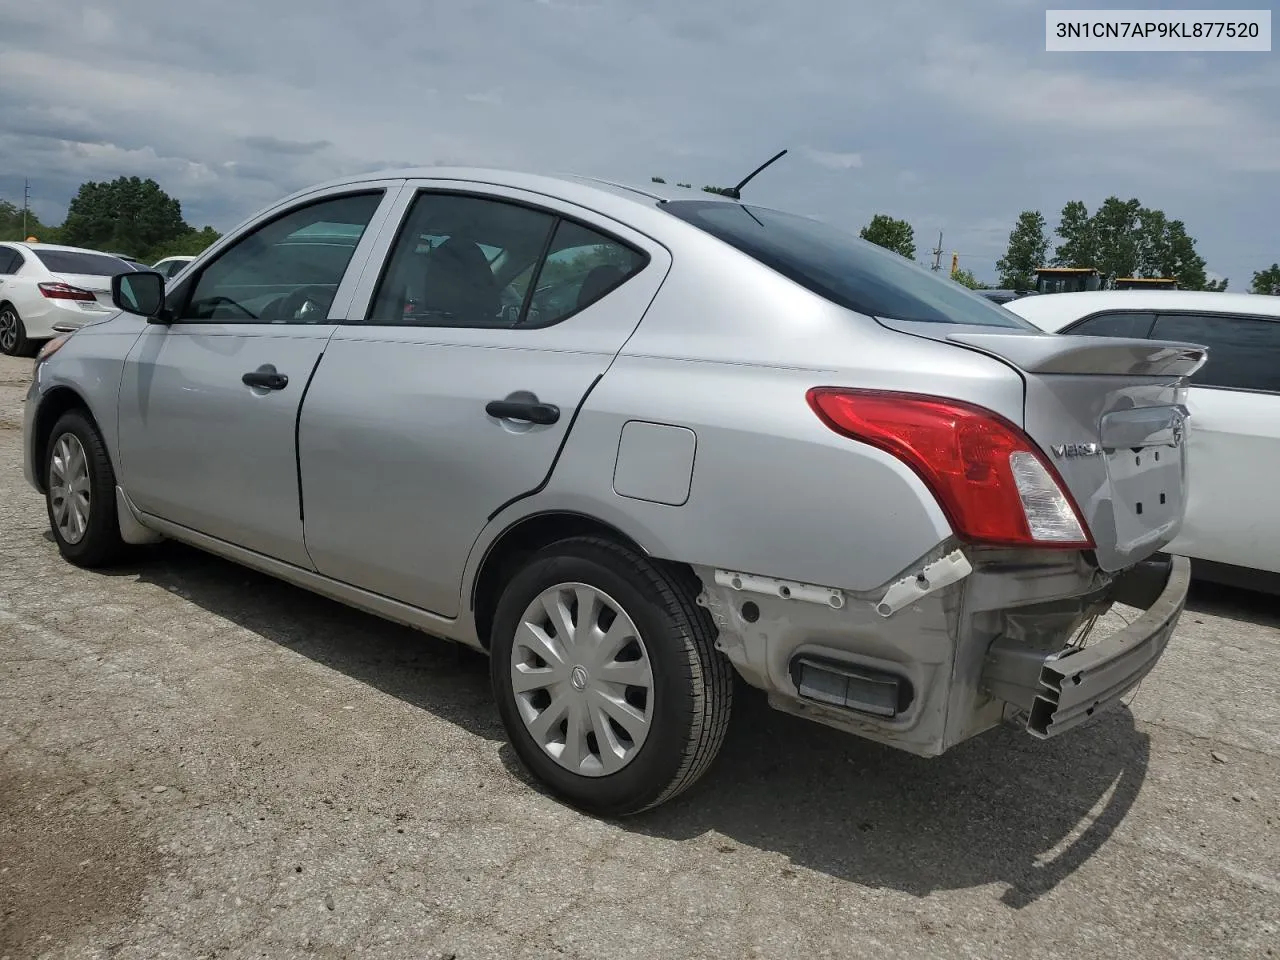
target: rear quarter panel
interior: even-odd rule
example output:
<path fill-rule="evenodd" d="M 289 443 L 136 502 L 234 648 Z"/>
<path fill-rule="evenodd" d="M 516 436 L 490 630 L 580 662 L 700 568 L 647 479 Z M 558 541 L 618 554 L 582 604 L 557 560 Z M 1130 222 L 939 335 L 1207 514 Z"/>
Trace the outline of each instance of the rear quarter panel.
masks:
<path fill-rule="evenodd" d="M 805 392 L 817 385 L 840 385 L 923 392 L 969 399 L 1020 421 L 1024 388 L 1016 373 L 996 360 L 957 348 L 886 330 L 871 320 L 838 308 L 723 244 L 701 235 L 673 245 L 673 264 L 663 287 L 630 340 L 583 406 L 545 490 L 519 505 L 519 511 L 574 510 L 613 523 L 655 555 L 685 562 L 860 591 L 877 591 L 953 534 L 933 495 L 909 467 L 879 450 L 835 434 L 809 409 Z M 636 420 L 685 428 L 697 436 L 688 499 L 679 507 L 622 495 L 614 487 L 619 444 L 626 423 Z"/>

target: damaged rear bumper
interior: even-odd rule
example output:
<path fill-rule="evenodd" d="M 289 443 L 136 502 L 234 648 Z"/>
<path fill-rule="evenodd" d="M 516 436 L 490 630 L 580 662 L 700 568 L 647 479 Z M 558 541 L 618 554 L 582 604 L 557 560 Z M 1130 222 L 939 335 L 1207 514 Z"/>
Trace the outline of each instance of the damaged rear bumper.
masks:
<path fill-rule="evenodd" d="M 983 670 L 983 686 L 986 692 L 1027 712 L 1026 729 L 1031 735 L 1046 740 L 1082 724 L 1107 707 L 1116 703 L 1148 674 L 1162 654 L 1185 608 L 1190 579 L 1190 561 L 1183 557 L 1166 557 L 1145 562 L 1117 577 L 1110 598 L 1116 602 L 1141 608 L 1146 612 L 1118 632 L 1082 647 L 1070 647 L 1048 655 L 1007 638 L 998 638 L 990 645 Z"/>

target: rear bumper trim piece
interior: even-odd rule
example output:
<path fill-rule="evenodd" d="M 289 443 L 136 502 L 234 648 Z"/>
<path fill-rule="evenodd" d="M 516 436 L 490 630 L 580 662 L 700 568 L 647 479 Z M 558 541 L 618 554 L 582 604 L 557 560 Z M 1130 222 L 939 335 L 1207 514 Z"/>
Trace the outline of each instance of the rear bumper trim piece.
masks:
<path fill-rule="evenodd" d="M 1164 651 L 1185 607 L 1190 579 L 1190 561 L 1183 557 L 1167 557 L 1145 562 L 1117 578 L 1111 597 L 1118 602 L 1146 609 L 1143 614 L 1126 627 L 1101 640 L 1082 647 L 1072 647 L 1048 656 L 1001 637 L 991 644 L 983 676 L 984 686 L 991 694 L 1027 711 L 1026 731 L 1039 739 L 1049 739 L 1088 721 L 1096 713 L 1117 702 L 1148 674 Z"/>

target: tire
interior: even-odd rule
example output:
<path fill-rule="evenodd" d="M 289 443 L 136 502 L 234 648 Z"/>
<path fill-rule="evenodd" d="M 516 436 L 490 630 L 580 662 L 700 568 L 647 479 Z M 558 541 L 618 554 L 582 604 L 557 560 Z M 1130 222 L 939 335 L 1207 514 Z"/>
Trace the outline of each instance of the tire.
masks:
<path fill-rule="evenodd" d="M 99 431 L 84 410 L 74 409 L 63 414 L 54 425 L 46 449 L 44 469 L 47 508 L 52 532 L 61 554 L 66 560 L 80 567 L 93 568 L 108 565 L 118 559 L 125 551 L 118 524 L 114 471 Z M 67 485 L 61 478 L 71 477 L 76 488 L 85 487 L 87 498 L 77 498 L 77 504 L 86 503 L 83 529 L 79 536 L 64 523 L 60 525 L 63 504 L 72 498 L 67 495 Z M 77 447 L 83 458 L 83 472 L 76 454 Z M 64 455 L 69 449 L 72 455 L 69 460 Z M 77 482 L 81 475 L 85 483 Z"/>
<path fill-rule="evenodd" d="M 613 541 L 595 537 L 579 537 L 555 543 L 536 554 L 508 583 L 495 610 L 490 654 L 491 678 L 501 718 L 515 752 L 528 772 L 564 801 L 591 814 L 620 818 L 659 806 L 687 789 L 705 773 L 722 746 L 732 708 L 734 672 L 728 660 L 715 649 L 716 631 L 708 613 L 695 604 L 696 583 Z M 524 623 L 541 616 L 543 597 L 557 590 L 574 622 L 582 609 L 581 586 L 605 608 L 610 602 L 621 613 L 612 620 L 618 631 L 609 632 L 609 615 L 591 619 L 602 630 L 578 656 L 561 657 L 558 663 L 528 656 L 532 647 L 547 648 Z M 533 734 L 539 697 L 545 718 L 565 709 L 565 722 L 550 727 L 564 742 L 558 758 Z M 545 679 L 524 680 L 524 684 L 547 683 L 547 690 L 516 692 L 516 678 L 536 675 Z M 622 676 L 625 669 L 627 679 L 649 680 L 646 696 L 640 699 L 639 688 L 608 679 Z M 573 739 L 581 751 L 571 751 L 569 733 L 575 709 L 584 734 Z M 633 637 L 612 656 L 601 650 L 619 644 L 617 637 Z M 630 711 L 612 700 L 623 692 Z M 617 715 L 628 721 L 625 729 L 608 719 Z M 636 723 L 639 714 L 647 715 L 647 727 Z M 613 748 L 606 754 L 601 734 Z"/>
<path fill-rule="evenodd" d="M 8 356 L 19 357 L 25 357 L 30 355 L 33 344 L 27 337 L 24 324 L 15 307 L 5 303 L 0 309 L 0 353 Z"/>

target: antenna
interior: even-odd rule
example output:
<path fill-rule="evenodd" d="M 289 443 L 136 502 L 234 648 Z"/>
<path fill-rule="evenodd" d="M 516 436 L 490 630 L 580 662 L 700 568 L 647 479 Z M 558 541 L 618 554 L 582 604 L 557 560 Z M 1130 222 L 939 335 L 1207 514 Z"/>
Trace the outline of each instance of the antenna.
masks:
<path fill-rule="evenodd" d="M 758 167 L 734 187 L 725 189 L 722 194 L 736 200 L 741 200 L 740 191 L 747 183 L 766 168 L 785 155 L 789 150 L 783 149 L 767 161 Z"/>

